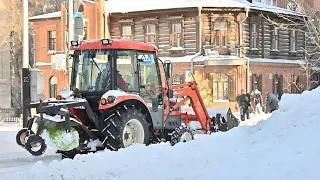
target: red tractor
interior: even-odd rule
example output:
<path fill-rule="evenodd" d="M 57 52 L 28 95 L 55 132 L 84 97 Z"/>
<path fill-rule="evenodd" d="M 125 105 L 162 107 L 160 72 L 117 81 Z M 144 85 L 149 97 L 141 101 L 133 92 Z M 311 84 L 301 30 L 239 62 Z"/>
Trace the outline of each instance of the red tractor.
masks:
<path fill-rule="evenodd" d="M 73 158 L 74 154 L 91 152 L 87 144 L 93 140 L 100 140 L 100 150 L 105 148 L 113 150 L 124 148 L 136 143 L 143 144 L 158 143 L 164 141 L 170 141 L 171 145 L 181 142 L 190 141 L 194 139 L 193 131 L 186 127 L 190 121 L 199 121 L 203 130 L 207 133 L 219 131 L 219 127 L 209 115 L 198 90 L 196 82 L 189 82 L 177 85 L 169 85 L 168 81 L 172 74 L 172 67 L 171 62 L 162 62 L 156 55 L 157 50 L 154 45 L 132 41 L 103 39 L 101 40 L 94 40 L 72 41 L 73 59 L 70 87 L 71 91 L 57 96 L 56 100 L 31 103 L 27 106 L 28 109 L 36 108 L 37 114 L 29 118 L 27 126 L 19 131 L 16 137 L 17 143 L 35 156 L 41 156 L 45 151 L 47 146 L 41 134 L 45 128 L 50 130 L 59 128 L 70 134 L 73 128 L 76 132 L 75 137 L 79 137 L 74 148 L 70 149 L 58 150 L 64 156 Z M 186 101 L 190 101 L 194 114 L 183 113 L 180 108 Z M 230 128 L 238 126 L 239 122 L 229 110 L 228 124 L 233 124 Z M 36 134 L 31 130 L 35 121 L 38 125 Z M 173 97 L 179 97 L 183 99 L 178 102 L 174 101 Z M 166 78 L 161 78 L 161 68 L 165 73 Z"/>

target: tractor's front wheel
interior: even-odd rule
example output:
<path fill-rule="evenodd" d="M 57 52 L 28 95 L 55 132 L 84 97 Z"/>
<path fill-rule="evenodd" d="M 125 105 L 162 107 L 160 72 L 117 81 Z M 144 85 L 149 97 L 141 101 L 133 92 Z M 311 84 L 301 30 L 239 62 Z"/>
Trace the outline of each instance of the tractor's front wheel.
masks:
<path fill-rule="evenodd" d="M 175 129 L 171 135 L 170 145 L 171 144 L 173 146 L 178 143 L 182 142 L 186 142 L 194 140 L 194 135 L 192 131 L 188 128 L 181 126 L 176 128 Z"/>
<path fill-rule="evenodd" d="M 132 106 L 130 107 L 122 107 L 115 110 L 105 119 L 104 118 L 102 133 L 104 134 L 105 138 L 103 142 L 104 146 L 112 150 L 116 151 L 121 148 L 126 148 L 133 144 L 149 144 L 149 134 L 148 124 L 145 118 L 145 115 L 140 111 Z"/>

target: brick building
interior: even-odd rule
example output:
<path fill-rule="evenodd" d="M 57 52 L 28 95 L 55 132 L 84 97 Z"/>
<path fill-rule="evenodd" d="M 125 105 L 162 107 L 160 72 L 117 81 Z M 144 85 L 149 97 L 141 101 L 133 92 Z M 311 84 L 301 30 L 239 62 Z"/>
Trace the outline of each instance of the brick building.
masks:
<path fill-rule="evenodd" d="M 36 67 L 44 71 L 45 73 L 45 98 L 53 98 L 62 92 L 68 89 L 68 76 L 66 68 L 66 59 L 64 54 L 65 50 L 66 40 L 66 8 L 64 2 L 61 5 L 61 11 L 37 16 L 31 17 L 29 19 L 30 22 L 32 22 L 32 31 L 35 35 L 36 57 Z M 85 38 L 90 39 L 94 39 L 103 37 L 105 32 L 101 23 L 105 22 L 96 20 L 98 19 L 103 20 L 104 8 L 104 3 L 83 0 L 84 4 L 80 6 L 86 7 L 82 11 L 85 21 Z"/>
<path fill-rule="evenodd" d="M 261 14 L 272 18 L 279 22 L 284 22 L 273 12 L 286 14 L 296 17 L 297 13 L 273 6 L 259 3 L 252 3 L 234 0 L 227 0 L 223 3 L 218 3 L 214 1 L 192 1 L 188 4 L 168 3 L 157 1 L 148 2 L 144 1 L 135 1 L 135 7 L 123 5 L 132 3 L 126 0 L 106 1 L 101 0 L 96 2 L 83 0 L 85 4 L 82 11 L 85 21 L 86 39 L 99 39 L 105 37 L 110 37 L 116 39 L 126 39 L 155 44 L 158 48 L 158 56 L 163 60 L 171 60 L 174 68 L 174 83 L 180 83 L 189 79 L 191 71 L 199 71 L 204 78 L 208 79 L 213 98 L 212 107 L 234 107 L 236 95 L 244 88 L 247 92 L 258 88 L 265 96 L 265 92 L 272 92 L 280 96 L 284 93 L 294 93 L 302 91 L 304 78 L 301 60 L 303 56 L 304 40 L 304 34 L 295 28 L 283 29 L 275 26 L 262 17 Z M 62 11 L 55 14 L 59 15 L 53 18 L 40 19 L 33 16 L 32 21 L 35 28 L 34 33 L 43 38 L 37 38 L 37 62 L 49 62 L 52 55 L 48 55 L 49 41 L 49 27 L 55 27 L 57 32 L 56 39 L 58 50 L 62 50 L 64 44 L 65 18 L 65 8 L 62 3 Z M 61 71 L 48 70 L 46 79 L 50 79 L 52 75 L 61 73 L 61 78 L 57 75 L 58 83 L 66 84 L 65 72 Z M 46 90 L 49 94 L 50 85 L 48 81 Z"/>

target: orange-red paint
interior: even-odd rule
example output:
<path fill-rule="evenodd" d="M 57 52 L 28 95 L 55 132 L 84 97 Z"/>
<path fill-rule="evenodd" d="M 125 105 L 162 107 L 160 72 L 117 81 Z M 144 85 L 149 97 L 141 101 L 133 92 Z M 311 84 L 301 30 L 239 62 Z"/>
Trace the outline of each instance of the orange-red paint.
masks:
<path fill-rule="evenodd" d="M 174 96 L 181 97 L 187 97 L 182 100 L 174 105 L 170 108 L 169 103 L 171 101 L 167 100 L 165 101 L 166 107 L 164 111 L 164 120 L 165 118 L 166 120 L 169 115 L 177 116 L 181 116 L 185 123 L 187 125 L 189 121 L 199 121 L 201 125 L 203 130 L 207 132 L 209 131 L 212 124 L 211 119 L 206 108 L 202 99 L 196 83 L 197 82 L 191 81 L 193 82 L 188 82 L 183 84 L 175 85 L 170 86 L 169 89 L 173 90 L 174 94 Z M 181 111 L 176 111 L 177 108 L 181 106 L 189 100 L 190 100 L 192 107 L 194 111 L 195 115 L 179 112 Z M 164 93 L 168 93 L 168 88 L 164 88 Z"/>
<path fill-rule="evenodd" d="M 80 43 L 79 47 L 77 47 L 71 46 L 70 49 L 73 50 L 79 50 L 98 49 L 121 49 L 138 50 L 145 51 L 156 52 L 157 50 L 155 46 L 151 44 L 133 41 L 124 40 L 114 39 L 110 39 L 110 45 L 104 45 L 102 44 L 102 40 L 83 40 L 78 43 Z"/>
<path fill-rule="evenodd" d="M 108 109 L 109 108 L 113 107 L 118 104 L 126 100 L 137 100 L 141 102 L 145 105 L 146 105 L 146 104 L 142 98 L 138 96 L 134 95 L 126 95 L 124 96 L 118 96 L 115 102 L 113 103 L 104 105 L 100 104 L 99 109 L 100 110 Z"/>

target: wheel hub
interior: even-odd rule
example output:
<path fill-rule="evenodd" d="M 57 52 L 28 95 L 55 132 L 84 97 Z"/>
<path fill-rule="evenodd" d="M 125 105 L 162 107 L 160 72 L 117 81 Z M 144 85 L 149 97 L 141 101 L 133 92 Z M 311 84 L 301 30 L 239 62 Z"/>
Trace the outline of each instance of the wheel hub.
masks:
<path fill-rule="evenodd" d="M 138 143 L 143 144 L 144 140 L 144 130 L 142 124 L 136 119 L 132 119 L 128 121 L 124 127 L 123 136 L 123 141 L 124 147 L 127 147 L 133 144 Z"/>
<path fill-rule="evenodd" d="M 185 142 L 192 141 L 192 135 L 190 133 L 186 132 L 184 133 L 183 133 L 181 137 L 180 142 Z"/>

